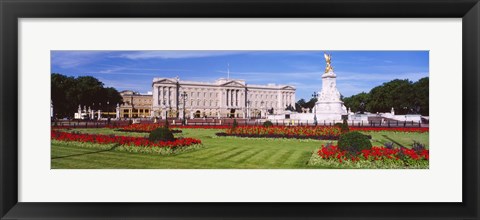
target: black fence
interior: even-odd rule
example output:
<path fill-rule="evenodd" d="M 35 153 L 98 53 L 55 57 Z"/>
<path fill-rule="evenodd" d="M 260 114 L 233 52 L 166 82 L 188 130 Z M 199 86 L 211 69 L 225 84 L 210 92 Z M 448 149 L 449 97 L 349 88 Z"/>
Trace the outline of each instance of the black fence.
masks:
<path fill-rule="evenodd" d="M 156 123 L 152 120 L 141 120 L 137 121 L 133 120 L 113 120 L 109 121 L 77 120 L 60 120 L 56 121 L 52 121 L 52 126 L 59 128 L 94 128 L 115 127 L 126 126 L 133 123 L 148 124 L 165 124 L 165 120 L 156 120 Z M 366 122 L 362 121 L 347 121 L 348 125 L 352 127 L 428 127 L 428 123 L 423 123 L 420 121 L 392 121 L 370 121 Z M 283 120 L 270 120 L 275 126 L 332 126 L 338 123 L 343 123 L 343 121 L 317 121 L 317 123 L 313 121 Z M 232 126 L 234 122 L 234 119 L 186 119 L 186 126 Z M 254 126 L 263 125 L 264 120 L 238 119 L 236 123 L 240 126 Z M 168 119 L 169 125 L 180 126 L 183 124 L 182 119 Z"/>

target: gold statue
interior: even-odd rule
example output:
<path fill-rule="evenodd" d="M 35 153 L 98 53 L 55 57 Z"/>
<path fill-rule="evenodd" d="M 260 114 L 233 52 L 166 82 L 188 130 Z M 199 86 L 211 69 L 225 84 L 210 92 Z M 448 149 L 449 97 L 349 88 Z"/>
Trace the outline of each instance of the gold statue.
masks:
<path fill-rule="evenodd" d="M 325 73 L 329 73 L 327 72 L 332 71 L 333 73 L 333 67 L 331 65 L 331 55 L 330 55 L 326 53 L 324 53 L 324 55 L 326 62 L 326 66 Z"/>

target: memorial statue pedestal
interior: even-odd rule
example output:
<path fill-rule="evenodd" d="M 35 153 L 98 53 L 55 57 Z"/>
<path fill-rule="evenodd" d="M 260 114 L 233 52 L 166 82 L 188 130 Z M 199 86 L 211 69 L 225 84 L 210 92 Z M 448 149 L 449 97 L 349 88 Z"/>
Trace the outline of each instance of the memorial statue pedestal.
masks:
<path fill-rule="evenodd" d="M 336 86 L 336 74 L 332 71 L 334 70 L 330 70 L 322 75 L 322 88 L 320 92 L 318 92 L 318 100 L 315 105 L 313 111 L 317 116 L 317 120 L 341 120 L 343 115 L 347 115 L 347 110 L 340 98 L 340 93 Z"/>

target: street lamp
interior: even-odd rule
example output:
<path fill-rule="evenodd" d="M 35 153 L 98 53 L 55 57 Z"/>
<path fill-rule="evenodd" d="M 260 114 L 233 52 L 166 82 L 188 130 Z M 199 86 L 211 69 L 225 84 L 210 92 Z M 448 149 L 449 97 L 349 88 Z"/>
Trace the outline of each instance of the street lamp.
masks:
<path fill-rule="evenodd" d="M 188 96 L 187 92 L 183 91 L 185 92 L 181 93 L 181 97 L 183 100 L 183 112 L 182 125 L 186 125 L 185 114 L 185 106 L 186 100 Z"/>
<path fill-rule="evenodd" d="M 317 125 L 318 121 L 317 123 L 316 110 L 316 106 L 314 106 L 314 125 L 317 126 Z M 317 99 L 318 97 L 318 93 L 316 92 L 315 91 L 312 95 L 313 98 Z"/>
<path fill-rule="evenodd" d="M 109 105 L 109 101 L 108 99 L 106 105 L 107 103 L 107 111 L 110 111 L 111 110 L 111 106 Z M 110 123 L 110 119 L 111 121 L 110 116 L 110 112 L 108 112 L 107 115 L 108 116 L 107 121 L 109 125 Z"/>

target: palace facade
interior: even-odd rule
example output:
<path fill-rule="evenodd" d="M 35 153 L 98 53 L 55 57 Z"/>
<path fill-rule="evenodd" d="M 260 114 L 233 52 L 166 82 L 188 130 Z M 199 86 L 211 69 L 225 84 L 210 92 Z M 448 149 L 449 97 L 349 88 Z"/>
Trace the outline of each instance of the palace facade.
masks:
<path fill-rule="evenodd" d="M 119 118 L 142 118 L 151 117 L 152 103 L 152 94 L 141 94 L 137 92 L 129 90 L 125 90 L 120 92 L 121 97 L 122 95 L 123 104 L 119 106 Z"/>
<path fill-rule="evenodd" d="M 245 80 L 221 78 L 213 82 L 184 81 L 177 78 L 154 78 L 152 83 L 153 91 L 153 102 L 151 116 L 163 118 L 167 115 L 170 117 L 177 117 L 184 118 L 183 112 L 185 111 L 186 118 L 193 118 L 212 117 L 216 118 L 231 117 L 243 118 L 260 117 L 264 117 L 268 114 L 279 114 L 284 113 L 288 105 L 295 106 L 295 87 L 287 85 L 277 85 L 273 84 L 259 85 L 246 84 Z"/>

